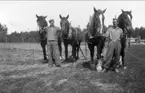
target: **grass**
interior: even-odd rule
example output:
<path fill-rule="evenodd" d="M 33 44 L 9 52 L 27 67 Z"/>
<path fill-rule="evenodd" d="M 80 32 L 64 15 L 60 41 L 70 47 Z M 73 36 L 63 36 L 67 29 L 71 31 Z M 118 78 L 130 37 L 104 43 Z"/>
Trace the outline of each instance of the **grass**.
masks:
<path fill-rule="evenodd" d="M 99 73 L 95 71 L 90 70 L 87 66 L 87 62 L 86 64 L 82 57 L 83 56 L 79 56 L 82 58 L 78 61 L 77 61 L 75 66 L 71 63 L 63 64 L 62 68 L 51 67 L 53 68 L 48 67 L 47 64 L 44 64 L 41 59 L 43 58 L 40 45 L 38 44 L 31 44 L 31 46 L 36 47 L 39 49 L 34 48 L 33 50 L 32 47 L 29 48 L 30 45 L 24 44 L 9 44 L 10 47 L 6 46 L 3 44 L 3 47 L 1 44 L 0 49 L 0 54 L 1 58 L 0 65 L 0 93 L 145 93 L 145 62 L 144 64 L 145 58 L 144 59 L 145 51 L 145 46 L 143 45 L 134 45 L 129 48 L 126 53 L 126 57 L 125 57 L 128 69 L 126 70 L 120 69 L 120 73 L 115 73 L 110 71 L 107 73 Z M 82 46 L 83 52 L 84 50 L 84 46 Z"/>

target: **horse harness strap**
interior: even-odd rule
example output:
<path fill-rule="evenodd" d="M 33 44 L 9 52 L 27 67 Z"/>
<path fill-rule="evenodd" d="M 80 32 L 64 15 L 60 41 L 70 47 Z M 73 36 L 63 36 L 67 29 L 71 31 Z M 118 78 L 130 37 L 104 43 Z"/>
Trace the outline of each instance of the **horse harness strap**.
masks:
<path fill-rule="evenodd" d="M 43 34 L 43 39 L 41 37 L 40 40 L 47 40 L 46 39 L 46 33 L 45 26 L 44 28 L 40 28 L 39 31 L 40 34 Z"/>

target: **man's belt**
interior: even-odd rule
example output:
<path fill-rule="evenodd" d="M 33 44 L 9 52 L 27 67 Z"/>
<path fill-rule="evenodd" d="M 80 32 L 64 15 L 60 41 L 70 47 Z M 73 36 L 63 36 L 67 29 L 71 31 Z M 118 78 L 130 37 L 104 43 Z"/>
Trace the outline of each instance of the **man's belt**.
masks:
<path fill-rule="evenodd" d="M 113 42 L 120 41 L 120 39 L 116 39 L 118 40 L 112 40 Z"/>

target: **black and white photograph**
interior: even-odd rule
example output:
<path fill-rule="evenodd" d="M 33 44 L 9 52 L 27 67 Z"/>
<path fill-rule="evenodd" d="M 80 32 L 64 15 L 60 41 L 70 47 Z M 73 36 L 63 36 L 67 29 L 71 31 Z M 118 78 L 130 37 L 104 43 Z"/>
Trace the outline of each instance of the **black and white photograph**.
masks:
<path fill-rule="evenodd" d="M 0 1 L 0 93 L 145 93 L 145 10 L 145 1 L 110 1 L 78 0 L 80 1 L 58 0 L 53 1 L 41 0 L 36 1 L 34 0 L 11 1 Z"/>

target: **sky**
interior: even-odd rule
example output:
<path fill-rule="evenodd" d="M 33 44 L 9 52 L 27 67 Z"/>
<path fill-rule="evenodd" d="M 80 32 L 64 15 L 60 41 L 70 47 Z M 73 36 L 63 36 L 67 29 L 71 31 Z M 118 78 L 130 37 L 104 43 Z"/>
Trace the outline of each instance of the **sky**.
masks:
<path fill-rule="evenodd" d="M 132 20 L 133 28 L 137 27 L 141 27 L 141 26 L 145 27 L 145 10 L 144 12 L 145 6 L 145 1 L 0 1 L 0 23 L 5 24 L 8 28 L 8 34 L 9 34 L 15 31 L 19 32 L 24 31 L 38 30 L 38 27 L 36 21 L 36 14 L 39 15 L 47 16 L 46 20 L 49 21 L 49 19 L 53 19 L 55 20 L 55 24 L 56 26 L 60 26 L 60 21 L 59 14 L 63 15 L 61 16 L 67 16 L 69 13 L 69 19 L 68 19 L 74 27 L 80 25 L 81 29 L 85 28 L 89 20 L 89 16 L 93 14 L 94 11 L 93 8 L 99 9 L 103 10 L 106 9 L 105 16 L 105 25 L 107 26 L 111 24 L 112 24 L 112 19 L 116 16 L 114 15 L 119 16 L 121 13 L 121 9 L 125 10 L 126 11 L 132 11 L 133 18 Z"/>

